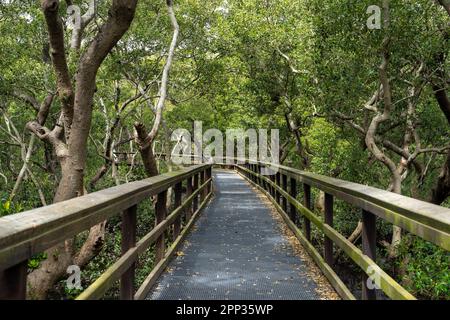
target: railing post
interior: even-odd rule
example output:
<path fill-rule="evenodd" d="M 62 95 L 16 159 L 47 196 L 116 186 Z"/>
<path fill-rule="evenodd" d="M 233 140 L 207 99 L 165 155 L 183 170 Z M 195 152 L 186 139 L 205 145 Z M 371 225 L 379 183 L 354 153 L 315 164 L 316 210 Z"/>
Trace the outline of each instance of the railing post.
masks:
<path fill-rule="evenodd" d="M 212 178 L 212 166 L 210 166 L 207 170 L 207 178 L 206 176 L 207 180 L 208 180 Z M 210 194 L 212 191 L 212 182 L 211 180 L 208 184 L 207 190 L 207 194 Z"/>
<path fill-rule="evenodd" d="M 363 254 L 367 255 L 370 258 L 375 262 L 376 256 L 376 216 L 371 213 L 367 211 L 363 210 L 362 213 L 362 248 Z M 362 300 L 376 300 L 376 290 L 368 288 L 368 275 L 364 272 L 362 279 Z"/>
<path fill-rule="evenodd" d="M 259 169 L 258 172 L 260 176 L 260 184 L 263 189 L 267 190 L 266 188 L 266 184 L 264 178 L 267 177 L 262 175 L 263 170 L 263 166 L 261 165 L 259 165 Z"/>
<path fill-rule="evenodd" d="M 200 186 L 198 187 L 203 186 L 203 184 L 206 182 L 206 169 L 202 171 L 201 170 L 200 177 Z M 202 202 L 206 199 L 207 193 L 207 188 L 203 188 L 200 193 L 200 203 L 204 203 Z"/>
<path fill-rule="evenodd" d="M 260 168 L 260 165 L 258 164 L 256 164 L 256 168 L 255 166 L 256 172 L 259 176 L 261 172 Z M 256 180 L 257 184 L 257 185 L 261 186 L 261 178 L 258 176 Z"/>
<path fill-rule="evenodd" d="M 311 210 L 311 187 L 307 184 L 304 183 L 303 185 L 304 189 L 304 205 L 307 209 Z M 311 229 L 310 222 L 306 216 L 304 218 L 304 232 L 305 236 L 308 241 L 311 241 Z"/>
<path fill-rule="evenodd" d="M 327 224 L 332 227 L 333 225 L 333 206 L 334 200 L 333 196 L 327 193 L 325 193 L 325 199 L 324 218 L 324 222 Z M 327 264 L 331 266 L 332 266 L 334 262 L 333 253 L 333 243 L 331 239 L 326 236 L 325 235 L 324 244 L 324 259 Z"/>
<path fill-rule="evenodd" d="M 276 189 L 275 188 L 275 192 L 276 202 L 279 204 L 281 204 L 280 194 L 278 190 Z M 281 180 L 280 177 L 280 172 L 277 172 L 276 177 L 276 185 L 279 186 L 281 185 L 280 180 Z"/>
<path fill-rule="evenodd" d="M 264 170 L 262 165 L 259 165 L 258 173 L 260 174 L 260 185 L 263 189 L 267 191 L 267 188 L 266 183 L 264 179 L 267 176 L 262 176 L 262 174 L 263 170 Z"/>
<path fill-rule="evenodd" d="M 195 174 L 193 177 L 193 192 L 194 192 L 198 189 L 199 185 L 199 174 Z M 198 207 L 198 194 L 194 197 L 193 202 L 193 213 L 195 213 L 197 211 Z"/>
<path fill-rule="evenodd" d="M 290 180 L 290 194 L 295 200 L 297 196 L 297 182 L 295 178 L 291 177 Z M 297 211 L 295 206 L 291 203 L 290 206 L 289 215 L 291 219 L 295 224 L 296 222 L 297 218 Z"/>
<path fill-rule="evenodd" d="M 274 188 L 272 184 L 269 184 L 269 192 L 273 199 L 276 200 L 275 195 Z M 275 182 L 275 176 L 273 175 L 271 175 L 269 176 L 272 183 Z"/>
<path fill-rule="evenodd" d="M 121 243 L 121 254 L 123 255 L 130 249 L 136 245 L 136 235 L 137 213 L 137 204 L 122 212 L 122 219 L 121 234 L 122 238 Z M 134 296 L 135 263 L 133 263 L 127 271 L 125 271 L 121 277 L 120 286 L 120 296 L 121 300 L 133 300 Z"/>
<path fill-rule="evenodd" d="M 167 212 L 166 206 L 167 190 L 165 190 L 157 195 L 156 210 L 156 225 L 157 225 L 163 221 L 166 217 Z M 164 231 L 156 241 L 155 247 L 156 249 L 155 262 L 157 263 L 164 258 L 165 252 L 165 233 Z"/>
<path fill-rule="evenodd" d="M 28 260 L 18 264 L 0 272 L 0 300 L 26 300 L 26 290 L 27 270 Z"/>
<path fill-rule="evenodd" d="M 174 194 L 175 198 L 174 201 L 174 208 L 176 209 L 181 206 L 182 200 L 182 182 L 178 182 L 174 187 Z M 174 242 L 175 240 L 179 236 L 181 229 L 181 221 L 182 215 L 180 214 L 176 219 L 174 223 L 173 238 Z"/>
<path fill-rule="evenodd" d="M 286 193 L 287 191 L 287 175 L 283 174 L 281 176 L 282 188 Z M 287 204 L 288 202 L 286 197 L 282 196 L 281 198 L 282 202 L 282 208 L 285 213 L 287 213 Z"/>
<path fill-rule="evenodd" d="M 245 171 L 245 175 L 248 179 L 252 180 L 252 175 L 247 171 Z M 251 166 L 250 163 L 246 162 L 244 166 L 247 170 L 251 170 Z"/>
<path fill-rule="evenodd" d="M 193 188 L 192 177 L 189 177 L 186 181 L 187 186 L 186 187 L 186 198 L 188 198 L 192 195 L 193 191 Z M 191 219 L 193 211 L 193 203 L 192 203 L 187 207 L 186 212 L 186 224 Z"/>

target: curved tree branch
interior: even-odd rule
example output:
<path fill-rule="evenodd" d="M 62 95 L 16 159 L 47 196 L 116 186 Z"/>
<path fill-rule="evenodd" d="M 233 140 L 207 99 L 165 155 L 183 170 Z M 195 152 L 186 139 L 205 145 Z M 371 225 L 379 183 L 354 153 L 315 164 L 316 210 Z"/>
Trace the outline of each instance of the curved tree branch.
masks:
<path fill-rule="evenodd" d="M 155 160 L 149 158 L 154 158 L 151 145 L 158 133 L 162 120 L 162 116 L 165 103 L 167 96 L 167 90 L 170 70 L 172 65 L 179 34 L 179 27 L 173 8 L 173 0 L 166 0 L 167 9 L 173 29 L 173 33 L 172 40 L 170 45 L 166 62 L 163 70 L 158 101 L 155 108 L 155 117 L 152 129 L 148 134 L 145 128 L 145 125 L 139 122 L 135 123 L 135 140 L 139 148 L 144 164 L 148 164 L 148 168 L 146 165 L 146 171 L 150 176 L 155 175 L 155 168 L 157 175 L 157 170 L 155 164 Z"/>
<path fill-rule="evenodd" d="M 64 32 L 63 23 L 58 13 L 59 5 L 59 0 L 41 0 L 41 4 L 47 25 L 49 36 L 50 50 L 53 66 L 56 74 L 58 95 L 62 104 L 62 109 L 64 128 L 67 137 L 69 135 L 74 113 L 74 93 L 66 57 L 64 39 Z"/>

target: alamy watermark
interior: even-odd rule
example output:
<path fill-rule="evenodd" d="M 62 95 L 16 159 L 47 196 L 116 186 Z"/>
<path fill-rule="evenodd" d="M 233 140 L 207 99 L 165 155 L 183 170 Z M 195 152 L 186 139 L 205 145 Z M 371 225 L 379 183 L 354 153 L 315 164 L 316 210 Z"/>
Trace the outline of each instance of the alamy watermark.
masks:
<path fill-rule="evenodd" d="M 372 5 L 367 8 L 366 13 L 370 15 L 366 23 L 367 28 L 371 30 L 378 30 L 382 28 L 381 19 L 381 8 L 376 5 Z"/>
<path fill-rule="evenodd" d="M 81 12 L 81 10 L 80 6 L 76 5 L 71 5 L 67 7 L 67 12 L 68 16 L 67 25 L 68 29 L 73 30 L 80 30 L 82 27 L 82 23 L 83 23 L 82 19 L 83 15 Z M 96 5 L 96 4 L 95 0 L 90 0 L 88 10 L 85 14 L 86 15 L 90 15 L 95 13 Z"/>
<path fill-rule="evenodd" d="M 367 269 L 367 273 L 368 277 L 366 283 L 367 288 L 370 290 L 380 290 L 381 288 L 381 279 L 380 270 L 378 266 L 374 266 L 370 265 Z"/>
<path fill-rule="evenodd" d="M 220 163 L 231 164 L 235 163 L 242 164 L 247 160 L 254 162 L 259 161 L 267 164 L 261 173 L 264 175 L 272 175 L 278 173 L 279 155 L 280 150 L 279 143 L 279 129 L 274 129 L 270 130 L 270 143 L 267 129 L 228 129 L 225 133 L 225 138 L 221 131 L 213 128 L 203 132 L 203 122 L 195 121 L 194 126 L 193 137 L 187 129 L 177 129 L 172 133 L 171 140 L 176 143 L 171 154 L 171 159 L 175 164 L 182 165 L 189 165 L 193 163 Z"/>
<path fill-rule="evenodd" d="M 76 265 L 72 265 L 68 267 L 66 271 L 70 275 L 66 281 L 66 287 L 70 290 L 74 290 L 74 289 L 78 290 L 82 290 L 83 288 L 81 284 L 81 270 L 79 266 Z"/>

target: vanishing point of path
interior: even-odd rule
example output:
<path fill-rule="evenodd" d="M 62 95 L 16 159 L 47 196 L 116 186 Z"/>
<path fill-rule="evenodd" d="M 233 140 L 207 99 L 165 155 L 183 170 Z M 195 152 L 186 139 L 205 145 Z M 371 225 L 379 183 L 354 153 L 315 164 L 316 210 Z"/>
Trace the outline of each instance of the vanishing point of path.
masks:
<path fill-rule="evenodd" d="M 217 299 L 228 300 L 280 300 L 321 299 L 316 290 L 317 284 L 307 275 L 311 272 L 304 260 L 295 254 L 288 240 L 282 235 L 279 225 L 272 215 L 270 207 L 264 203 L 253 188 L 239 175 L 231 171 L 214 171 L 215 197 L 201 215 L 177 256 L 170 264 L 167 271 L 162 275 L 149 295 L 148 299 L 191 300 L 212 300 Z"/>

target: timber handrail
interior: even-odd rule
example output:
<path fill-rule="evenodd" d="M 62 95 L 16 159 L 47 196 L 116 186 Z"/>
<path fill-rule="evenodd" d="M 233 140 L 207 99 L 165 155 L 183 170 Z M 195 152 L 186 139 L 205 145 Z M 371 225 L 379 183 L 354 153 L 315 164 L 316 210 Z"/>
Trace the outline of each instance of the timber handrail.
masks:
<path fill-rule="evenodd" d="M 373 282 L 388 296 L 393 299 L 416 299 L 413 295 L 406 290 L 376 264 L 376 217 L 380 218 L 437 245 L 446 250 L 450 250 L 450 209 L 372 187 L 320 175 L 266 162 L 234 158 L 227 158 L 222 162 L 216 164 L 223 166 L 227 166 L 235 169 L 264 193 L 273 203 L 291 229 L 340 295 L 347 299 L 356 299 L 333 269 L 335 257 L 334 244 L 352 259 L 362 270 L 364 274 L 362 281 L 362 299 L 376 299 L 376 291 L 369 287 L 369 282 Z M 333 214 L 334 198 L 340 199 L 361 209 L 362 217 L 362 250 L 333 228 Z M 325 193 L 324 218 L 314 213 L 311 187 L 317 188 Z M 324 234 L 324 246 L 322 255 L 311 243 L 311 222 Z M 299 192 L 298 184 L 303 185 L 303 204 L 298 200 Z M 268 168 L 276 174 L 270 175 L 261 174 Z"/>
<path fill-rule="evenodd" d="M 78 297 L 81 299 L 100 298 L 117 280 L 121 279 L 121 299 L 145 298 L 146 293 L 150 290 L 156 274 L 160 273 L 186 234 L 201 210 L 212 196 L 212 166 L 208 164 L 199 164 L 177 171 L 107 189 L 69 200 L 40 208 L 0 218 L 0 299 L 24 299 L 26 294 L 27 260 L 36 254 L 40 253 L 65 240 L 69 239 L 103 221 L 113 216 L 122 214 L 122 257 L 115 263 Z M 156 226 L 136 243 L 136 216 L 139 203 L 152 196 L 157 196 L 155 208 Z M 155 268 L 135 295 L 134 286 L 135 263 L 139 255 L 153 244 L 155 244 L 156 255 Z M 167 216 L 166 200 L 168 188 L 174 188 L 174 210 Z M 173 245 L 166 251 L 165 235 L 173 224 Z M 182 198 L 184 182 L 186 195 Z M 184 217 L 184 229 L 182 223 Z"/>

